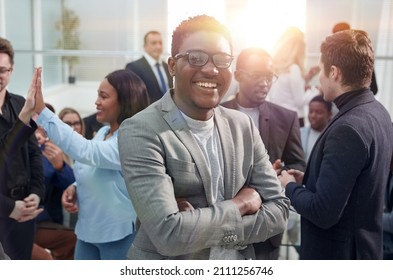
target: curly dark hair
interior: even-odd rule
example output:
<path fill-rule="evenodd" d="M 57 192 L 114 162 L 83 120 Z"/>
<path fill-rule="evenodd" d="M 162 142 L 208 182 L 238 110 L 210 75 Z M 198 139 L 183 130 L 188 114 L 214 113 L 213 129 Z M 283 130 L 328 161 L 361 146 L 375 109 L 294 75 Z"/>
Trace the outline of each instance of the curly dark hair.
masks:
<path fill-rule="evenodd" d="M 189 17 L 188 19 L 183 21 L 177 26 L 172 35 L 172 43 L 171 52 L 172 58 L 178 53 L 180 46 L 183 42 L 186 37 L 193 33 L 200 31 L 204 31 L 215 32 L 220 34 L 224 36 L 228 41 L 232 52 L 232 38 L 229 29 L 213 17 L 205 15 L 198 15 L 193 17 Z"/>
<path fill-rule="evenodd" d="M 146 108 L 150 103 L 146 87 L 144 83 L 139 76 L 132 71 L 127 69 L 120 69 L 122 70 L 117 70 L 110 73 L 105 77 L 108 81 L 114 88 L 116 90 L 118 99 L 120 106 L 120 112 L 117 121 L 119 125 L 126 119 L 131 117 L 140 111 Z"/>

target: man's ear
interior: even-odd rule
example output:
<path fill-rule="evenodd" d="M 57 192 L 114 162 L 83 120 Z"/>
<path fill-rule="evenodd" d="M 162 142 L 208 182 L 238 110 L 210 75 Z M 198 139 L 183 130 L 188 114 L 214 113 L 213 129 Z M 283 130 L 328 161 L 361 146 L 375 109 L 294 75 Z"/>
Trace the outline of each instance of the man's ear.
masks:
<path fill-rule="evenodd" d="M 176 75 L 175 74 L 176 61 L 173 57 L 169 57 L 168 60 L 168 70 L 170 74 L 172 77 Z"/>
<path fill-rule="evenodd" d="M 329 77 L 333 78 L 336 81 L 341 80 L 341 70 L 337 67 L 334 65 L 333 64 L 330 68 L 330 70 Z"/>
<path fill-rule="evenodd" d="M 234 77 L 237 82 L 239 82 L 241 79 L 241 75 L 240 71 L 235 70 L 234 73 Z"/>

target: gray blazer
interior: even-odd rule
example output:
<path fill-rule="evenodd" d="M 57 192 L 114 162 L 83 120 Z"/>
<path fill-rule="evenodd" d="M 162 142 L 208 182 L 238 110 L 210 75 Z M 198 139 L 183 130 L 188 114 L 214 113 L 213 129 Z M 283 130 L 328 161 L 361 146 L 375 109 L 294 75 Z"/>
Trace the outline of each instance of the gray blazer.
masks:
<path fill-rule="evenodd" d="M 265 240 L 284 231 L 287 222 L 289 201 L 283 194 L 281 186 L 273 169 L 258 131 L 246 114 L 218 106 L 214 111 L 215 121 L 220 137 L 224 162 L 225 201 L 213 204 L 211 200 L 211 174 L 205 159 L 179 110 L 168 91 L 161 99 L 133 117 L 124 121 L 120 126 L 118 139 L 121 164 L 128 190 L 140 222 L 136 237 L 127 256 L 131 259 L 208 259 L 211 247 L 220 246 L 241 251 L 245 258 L 251 257 L 252 247 L 247 245 Z M 256 214 L 241 217 L 238 209 L 231 200 L 244 185 L 249 185 L 255 188 L 262 197 L 263 205 Z M 179 212 L 176 199 L 186 198 L 196 210 Z"/>

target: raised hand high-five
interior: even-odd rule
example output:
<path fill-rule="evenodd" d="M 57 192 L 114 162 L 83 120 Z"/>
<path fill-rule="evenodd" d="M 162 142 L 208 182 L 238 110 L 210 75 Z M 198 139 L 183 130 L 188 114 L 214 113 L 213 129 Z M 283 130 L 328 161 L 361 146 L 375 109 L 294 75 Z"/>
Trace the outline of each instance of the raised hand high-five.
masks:
<path fill-rule="evenodd" d="M 41 89 L 41 68 L 35 68 L 34 73 L 30 87 L 28 93 L 26 97 L 25 103 L 23 107 L 18 116 L 21 121 L 26 124 L 29 124 L 31 117 L 35 114 L 36 110 L 36 94 L 38 89 L 37 86 Z"/>

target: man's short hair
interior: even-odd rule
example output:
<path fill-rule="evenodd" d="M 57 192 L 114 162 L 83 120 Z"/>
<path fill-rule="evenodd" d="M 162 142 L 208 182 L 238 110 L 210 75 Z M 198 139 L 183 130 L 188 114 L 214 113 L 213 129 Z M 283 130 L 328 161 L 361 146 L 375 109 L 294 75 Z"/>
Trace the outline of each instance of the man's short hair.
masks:
<path fill-rule="evenodd" d="M 324 71 L 327 76 L 330 72 L 331 66 L 335 66 L 341 70 L 342 76 L 342 85 L 354 88 L 369 87 L 374 66 L 374 52 L 371 41 L 368 35 L 365 31 L 352 29 L 335 33 L 325 38 L 321 45 L 321 61 L 324 65 Z"/>
<path fill-rule="evenodd" d="M 229 29 L 213 17 L 205 15 L 198 15 L 193 17 L 189 17 L 188 19 L 183 21 L 177 26 L 172 35 L 172 41 L 171 54 L 173 58 L 178 53 L 180 46 L 183 42 L 185 38 L 194 33 L 200 31 L 216 32 L 222 35 L 226 38 L 229 43 L 231 51 L 232 53 L 232 38 Z"/>

